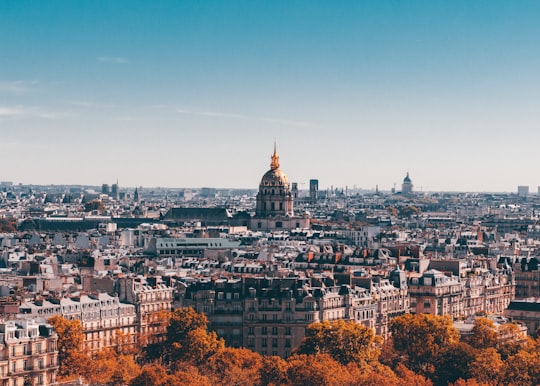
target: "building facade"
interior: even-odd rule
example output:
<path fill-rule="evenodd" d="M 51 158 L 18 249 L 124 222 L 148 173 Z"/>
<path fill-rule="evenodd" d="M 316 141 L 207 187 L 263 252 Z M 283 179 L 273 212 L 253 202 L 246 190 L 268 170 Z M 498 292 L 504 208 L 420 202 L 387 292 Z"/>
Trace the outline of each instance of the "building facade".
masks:
<path fill-rule="evenodd" d="M 276 146 L 274 144 L 274 152 L 271 157 L 270 169 L 264 174 L 259 185 L 259 190 L 256 197 L 256 212 L 250 223 L 251 229 L 256 230 L 270 231 L 275 230 L 286 230 L 309 227 L 309 216 L 295 216 L 293 207 L 294 203 L 293 196 L 287 176 L 280 168 L 279 157 L 276 150 Z"/>
<path fill-rule="evenodd" d="M 403 288 L 397 288 L 387 279 L 375 280 L 367 286 L 339 284 L 327 278 L 295 278 L 244 277 L 240 279 L 223 279 L 199 281 L 188 285 L 182 300 L 182 306 L 191 307 L 207 316 L 210 328 L 226 341 L 228 345 L 236 347 L 246 347 L 263 355 L 275 355 L 286 358 L 300 345 L 308 325 L 315 322 L 340 320 L 353 321 L 374 329 L 379 334 L 386 335 L 391 318 L 408 312 L 408 298 L 405 279 Z"/>
<path fill-rule="evenodd" d="M 85 350 L 90 353 L 109 347 L 116 347 L 121 334 L 124 340 L 127 336 L 128 342 L 121 342 L 125 344 L 134 344 L 137 332 L 137 317 L 134 304 L 120 303 L 118 296 L 111 296 L 105 293 L 96 293 L 68 298 L 27 301 L 21 304 L 19 312 L 36 317 L 49 318 L 56 315 L 72 320 L 80 320 L 83 328 Z"/>
<path fill-rule="evenodd" d="M 57 343 L 58 337 L 52 326 L 42 321 L 30 319 L 17 319 L 0 323 L 0 385 L 5 386 L 42 386 L 57 385 L 56 378 L 58 370 L 58 352 Z"/>

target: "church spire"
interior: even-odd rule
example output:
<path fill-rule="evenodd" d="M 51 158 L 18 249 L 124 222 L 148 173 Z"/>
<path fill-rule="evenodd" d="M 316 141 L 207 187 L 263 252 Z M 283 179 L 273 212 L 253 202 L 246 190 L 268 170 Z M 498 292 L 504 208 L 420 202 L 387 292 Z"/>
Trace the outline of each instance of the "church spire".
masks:
<path fill-rule="evenodd" d="M 271 164 L 270 166 L 272 170 L 275 170 L 279 168 L 280 167 L 279 162 L 279 157 L 277 154 L 276 145 L 276 141 L 274 141 L 274 152 L 272 156 L 271 157 Z"/>

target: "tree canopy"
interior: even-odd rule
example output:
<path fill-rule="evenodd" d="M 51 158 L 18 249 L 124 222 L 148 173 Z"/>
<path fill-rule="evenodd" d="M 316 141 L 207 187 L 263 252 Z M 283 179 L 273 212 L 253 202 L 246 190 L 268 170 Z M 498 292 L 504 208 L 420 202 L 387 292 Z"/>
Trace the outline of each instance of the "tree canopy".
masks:
<path fill-rule="evenodd" d="M 327 321 L 310 324 L 307 328 L 305 336 L 298 350 L 298 354 L 328 354 L 334 359 L 342 364 L 347 364 L 351 362 L 356 362 L 360 363 L 377 361 L 380 353 L 379 347 L 382 342 L 381 338 L 375 335 L 374 330 L 357 323 L 339 320 L 331 322 Z"/>

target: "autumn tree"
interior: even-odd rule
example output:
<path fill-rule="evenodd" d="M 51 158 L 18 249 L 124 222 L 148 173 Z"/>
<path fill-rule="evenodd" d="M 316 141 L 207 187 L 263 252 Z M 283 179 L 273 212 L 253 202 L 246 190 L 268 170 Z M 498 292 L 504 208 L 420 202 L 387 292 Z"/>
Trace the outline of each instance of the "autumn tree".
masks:
<path fill-rule="evenodd" d="M 98 200 L 93 200 L 84 204 L 84 210 L 85 212 L 89 212 L 95 210 L 96 210 L 100 211 L 104 209 L 104 206 L 102 201 Z"/>
<path fill-rule="evenodd" d="M 189 364 L 185 363 L 181 366 L 179 366 L 179 370 L 171 374 L 168 382 L 175 386 L 211 386 L 213 385 L 209 378 L 200 372 L 199 368 Z"/>
<path fill-rule="evenodd" d="M 212 379 L 214 385 L 224 385 L 251 386 L 259 383 L 260 371 L 262 363 L 260 355 L 248 349 L 242 348 L 232 348 L 228 347 L 220 350 L 207 358 L 202 366 L 208 377 Z"/>
<path fill-rule="evenodd" d="M 395 349 L 400 355 L 402 363 L 407 367 L 417 373 L 428 376 L 433 374 L 435 370 L 435 365 L 440 353 L 445 351 L 449 347 L 459 342 L 459 333 L 453 325 L 451 318 L 446 316 L 439 316 L 428 314 L 406 314 L 392 319 L 390 326 L 390 330 L 392 334 L 392 341 Z"/>
<path fill-rule="evenodd" d="M 83 377 L 87 380 L 90 385 L 105 385 L 112 384 L 113 375 L 118 367 L 117 357 L 115 352 L 109 349 L 104 349 L 94 355 L 91 361 L 82 372 Z"/>
<path fill-rule="evenodd" d="M 197 313 L 192 307 L 177 309 L 169 315 L 167 330 L 167 345 L 160 344 L 154 345 L 158 348 L 157 352 L 169 362 L 175 370 L 175 362 L 182 361 L 190 362 L 195 364 L 203 362 L 209 356 L 217 352 L 224 347 L 224 341 L 218 338 L 216 333 L 207 331 L 208 320 L 204 314 Z"/>
<path fill-rule="evenodd" d="M 141 373 L 130 381 L 129 386 L 165 386 L 170 382 L 170 377 L 166 370 L 164 366 L 157 364 L 151 364 L 143 367 Z"/>
<path fill-rule="evenodd" d="M 421 212 L 420 208 L 413 206 L 404 206 L 399 208 L 399 214 L 398 212 L 399 217 L 403 217 L 410 218 L 414 216 L 418 216 Z"/>
<path fill-rule="evenodd" d="M 465 342 L 455 342 L 441 349 L 434 363 L 435 371 L 432 377 L 436 384 L 443 385 L 457 381 L 459 379 L 467 379 L 472 378 L 470 365 L 475 359 L 478 351 Z"/>
<path fill-rule="evenodd" d="M 479 351 L 474 360 L 470 363 L 470 375 L 481 384 L 495 385 L 500 383 L 501 378 L 504 365 L 500 355 L 495 348 L 487 348 Z"/>
<path fill-rule="evenodd" d="M 260 385 L 263 386 L 276 386 L 286 384 L 288 379 L 287 374 L 288 366 L 288 362 L 277 356 L 262 356 L 261 361 L 261 366 L 259 371 Z"/>
<path fill-rule="evenodd" d="M 88 364 L 89 358 L 83 351 L 83 345 L 84 337 L 82 323 L 78 320 L 69 320 L 60 316 L 53 316 L 47 320 L 54 328 L 58 335 L 58 355 L 59 369 L 58 373 L 61 378 L 69 378 L 77 376 L 84 372 Z"/>
<path fill-rule="evenodd" d="M 497 329 L 493 321 L 484 317 L 480 317 L 475 319 L 473 327 L 471 333 L 471 335 L 464 339 L 468 343 L 473 347 L 480 349 L 484 349 L 492 347 L 496 347 L 498 340 L 499 335 Z"/>
<path fill-rule="evenodd" d="M 540 352 L 530 352 L 526 350 L 521 350 L 514 355 L 509 357 L 505 361 L 503 372 L 504 372 L 501 383 L 507 385 L 523 386 L 534 385 L 540 385 Z"/>
<path fill-rule="evenodd" d="M 345 384 L 348 386 L 376 386 L 380 385 L 391 386 L 401 386 L 400 378 L 388 367 L 376 362 L 369 364 L 360 364 L 352 362 L 345 366 L 348 376 L 353 380 Z"/>
<path fill-rule="evenodd" d="M 111 385 L 125 385 L 127 384 L 141 373 L 141 368 L 135 361 L 134 357 L 129 354 L 119 354 L 116 358 L 116 365 L 113 370 L 113 373 L 111 377 Z"/>
<path fill-rule="evenodd" d="M 290 357 L 288 361 L 288 378 L 291 386 L 303 386 L 307 385 L 314 386 L 340 386 L 351 385 L 354 379 L 348 371 L 346 367 L 339 363 L 328 354 L 322 354 L 308 355 L 303 354 Z"/>
<path fill-rule="evenodd" d="M 525 335 L 515 323 L 505 323 L 498 326 L 499 341 L 497 347 L 497 349 L 501 355 L 502 359 L 504 360 L 510 356 L 517 354 L 521 347 L 527 342 L 527 338 Z"/>
<path fill-rule="evenodd" d="M 399 379 L 400 386 L 406 386 L 410 385 L 421 386 L 432 386 L 433 382 L 429 379 L 419 374 L 414 373 L 413 371 L 405 367 L 403 364 L 399 363 L 396 368 L 395 372 Z"/>
<path fill-rule="evenodd" d="M 0 232 L 2 233 L 7 232 L 5 233 L 12 232 L 16 232 L 17 221 L 15 219 L 11 218 L 0 218 Z"/>
<path fill-rule="evenodd" d="M 352 362 L 366 363 L 368 362 L 377 361 L 380 351 L 379 347 L 382 341 L 380 337 L 376 336 L 372 329 L 357 323 L 339 320 L 332 322 L 328 321 L 313 323 L 307 327 L 305 336 L 301 344 L 297 350 L 298 354 L 328 354 L 343 365 Z"/>

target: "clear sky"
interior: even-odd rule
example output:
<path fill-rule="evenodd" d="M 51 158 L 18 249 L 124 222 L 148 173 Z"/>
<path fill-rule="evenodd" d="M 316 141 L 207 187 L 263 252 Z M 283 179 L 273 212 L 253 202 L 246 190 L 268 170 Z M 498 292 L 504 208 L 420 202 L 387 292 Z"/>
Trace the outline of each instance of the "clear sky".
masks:
<path fill-rule="evenodd" d="M 0 179 L 29 184 L 110 184 L 118 179 L 121 186 L 256 188 L 270 161 L 275 138 L 284 172 L 303 189 L 310 178 L 318 178 L 322 187 L 336 186 L 389 189 L 409 172 L 417 190 L 516 191 L 518 185 L 530 185 L 533 192 L 540 183 L 540 1 L 412 1 L 225 0 L 175 1 L 54 1 L 1 0 L 0 11 Z"/>

